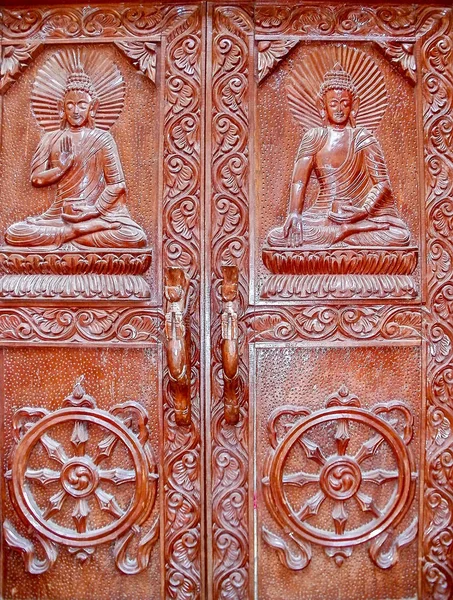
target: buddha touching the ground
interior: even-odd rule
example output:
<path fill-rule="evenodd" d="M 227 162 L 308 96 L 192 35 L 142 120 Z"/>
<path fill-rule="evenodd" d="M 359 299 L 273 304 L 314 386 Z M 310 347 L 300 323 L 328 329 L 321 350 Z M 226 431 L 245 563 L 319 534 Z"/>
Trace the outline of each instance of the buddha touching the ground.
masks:
<path fill-rule="evenodd" d="M 370 131 L 362 126 L 356 126 L 356 120 L 360 105 L 360 99 L 352 76 L 338 63 L 325 74 L 319 93 L 317 107 L 324 126 L 309 128 L 303 137 L 296 156 L 291 185 L 289 213 L 283 226 L 272 229 L 268 234 L 267 243 L 273 248 L 291 248 L 317 246 L 327 248 L 340 242 L 352 246 L 400 247 L 409 245 L 410 233 L 404 221 L 400 218 L 391 187 L 384 157 L 379 143 Z M 305 210 L 307 186 L 313 173 L 319 182 L 319 192 L 313 204 Z"/>
<path fill-rule="evenodd" d="M 36 187 L 56 185 L 55 200 L 48 210 L 38 216 L 28 218 L 9 227 L 5 237 L 8 245 L 24 247 L 44 247 L 57 248 L 69 241 L 78 247 L 115 248 L 137 248 L 146 246 L 146 237 L 144 231 L 131 217 L 126 206 L 126 185 L 121 163 L 115 142 L 109 131 L 96 127 L 96 115 L 101 101 L 90 77 L 79 64 L 67 77 L 62 95 L 58 99 L 59 128 L 47 129 L 39 144 L 32 161 L 31 172 L 31 184 Z"/>

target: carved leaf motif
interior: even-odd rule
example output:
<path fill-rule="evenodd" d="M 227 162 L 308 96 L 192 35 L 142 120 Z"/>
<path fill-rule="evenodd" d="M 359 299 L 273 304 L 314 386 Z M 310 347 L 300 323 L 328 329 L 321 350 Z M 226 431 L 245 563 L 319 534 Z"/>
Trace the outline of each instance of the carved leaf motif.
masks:
<path fill-rule="evenodd" d="M 198 216 L 196 208 L 196 204 L 192 199 L 187 199 L 179 204 L 179 208 L 176 208 L 172 213 L 172 225 L 176 233 L 182 236 L 184 239 L 189 240 L 192 238 L 193 232 L 198 222 Z"/>
<path fill-rule="evenodd" d="M 2 46 L 1 50 L 0 71 L 0 94 L 4 94 L 25 69 L 41 48 L 41 42 L 35 41 L 30 41 L 22 44 L 7 46 Z"/>
<path fill-rule="evenodd" d="M 279 558 L 283 565 L 289 569 L 295 571 L 303 570 L 310 562 L 312 557 L 312 552 L 310 544 L 303 542 L 297 540 L 297 543 L 300 549 L 300 552 L 293 552 L 286 541 L 284 539 L 263 526 L 262 529 L 262 534 L 263 538 L 268 545 L 276 549 Z M 292 538 L 295 542 L 297 539 Z"/>
<path fill-rule="evenodd" d="M 118 41 L 114 43 L 130 60 L 137 69 L 155 83 L 156 79 L 157 51 L 156 43 L 136 41 Z"/>
<path fill-rule="evenodd" d="M 272 70 L 290 51 L 300 41 L 296 39 L 289 39 L 285 40 L 277 40 L 261 41 L 257 43 L 258 57 L 258 81 L 261 83 L 264 79 Z"/>
<path fill-rule="evenodd" d="M 32 542 L 18 533 L 11 523 L 8 520 L 3 523 L 3 528 L 5 540 L 9 546 L 23 555 L 25 564 L 26 571 L 34 575 L 38 575 L 47 571 L 56 561 L 58 554 L 55 544 L 44 537 L 36 536 L 44 551 L 45 557 L 40 559 Z"/>
<path fill-rule="evenodd" d="M 399 558 L 399 551 L 416 539 L 418 531 L 418 519 L 416 516 L 409 526 L 401 533 L 394 537 L 389 548 L 384 551 L 384 544 L 392 534 L 391 532 L 385 532 L 373 540 L 370 546 L 369 551 L 370 556 L 374 563 L 382 569 L 388 569 L 394 566 L 397 562 Z"/>
<path fill-rule="evenodd" d="M 129 553 L 129 547 L 134 536 L 132 531 L 127 533 L 121 538 L 118 539 L 113 550 L 117 567 L 124 573 L 130 575 L 140 573 L 148 567 L 151 553 L 159 537 L 159 518 L 156 518 L 151 526 L 149 531 L 139 540 L 135 556 L 131 557 Z"/>
<path fill-rule="evenodd" d="M 392 41 L 376 41 L 376 43 L 383 52 L 386 57 L 389 58 L 390 62 L 396 66 L 400 71 L 409 81 L 413 85 L 415 85 L 417 81 L 416 70 L 416 64 L 414 52 L 414 44 L 412 43 Z"/>

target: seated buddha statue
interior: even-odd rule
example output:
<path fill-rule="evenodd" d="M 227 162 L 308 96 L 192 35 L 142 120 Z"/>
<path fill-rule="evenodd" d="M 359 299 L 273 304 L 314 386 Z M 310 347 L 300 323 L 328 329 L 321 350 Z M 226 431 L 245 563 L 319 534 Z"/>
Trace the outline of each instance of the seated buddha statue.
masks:
<path fill-rule="evenodd" d="M 341 242 L 348 246 L 400 247 L 410 245 L 410 232 L 398 213 L 381 146 L 372 133 L 364 127 L 356 127 L 355 118 L 359 109 L 359 99 L 352 76 L 337 62 L 333 69 L 326 73 L 320 89 L 318 101 L 319 110 L 324 126 L 309 129 L 302 138 L 296 157 L 291 184 L 289 213 L 283 226 L 274 228 L 268 233 L 267 244 L 274 248 L 330 247 Z M 304 210 L 308 183 L 313 173 L 319 182 L 319 193 L 310 207 Z"/>
<path fill-rule="evenodd" d="M 32 161 L 31 172 L 31 184 L 36 187 L 56 185 L 55 200 L 48 210 L 42 214 L 11 225 L 7 230 L 5 237 L 7 244 L 12 246 L 57 248 L 69 242 L 80 248 L 137 248 L 146 246 L 147 240 L 144 231 L 131 217 L 126 206 L 126 184 L 116 144 L 110 132 L 95 127 L 95 119 L 99 101 L 91 79 L 81 68 L 69 74 L 63 96 L 59 102 L 60 130 L 46 132 L 39 144 Z"/>

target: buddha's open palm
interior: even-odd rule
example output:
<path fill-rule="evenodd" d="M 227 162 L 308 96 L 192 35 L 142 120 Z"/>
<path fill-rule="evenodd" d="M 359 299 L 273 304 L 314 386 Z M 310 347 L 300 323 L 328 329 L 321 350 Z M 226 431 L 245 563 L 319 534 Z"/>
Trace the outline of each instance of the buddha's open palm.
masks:
<path fill-rule="evenodd" d="M 56 158 L 56 162 L 58 167 L 64 172 L 69 169 L 72 164 L 74 159 L 74 155 L 72 141 L 69 136 L 64 136 L 60 141 L 59 152 Z"/>

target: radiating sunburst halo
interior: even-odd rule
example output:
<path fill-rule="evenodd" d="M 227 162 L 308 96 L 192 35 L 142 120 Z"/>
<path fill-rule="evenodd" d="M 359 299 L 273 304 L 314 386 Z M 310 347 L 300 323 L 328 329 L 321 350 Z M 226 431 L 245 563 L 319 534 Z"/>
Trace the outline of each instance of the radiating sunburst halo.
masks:
<path fill-rule="evenodd" d="M 99 103 L 95 118 L 96 127 L 105 130 L 109 130 L 118 118 L 124 106 L 125 88 L 124 79 L 117 66 L 107 57 L 93 49 L 87 50 L 76 50 L 72 49 L 58 52 L 51 56 L 39 71 L 34 82 L 31 100 L 32 112 L 41 128 L 47 131 L 54 131 L 59 129 L 61 120 L 58 108 L 58 103 L 63 100 L 67 80 L 70 74 L 82 69 L 91 79 L 96 92 Z"/>
<path fill-rule="evenodd" d="M 388 105 L 388 98 L 383 74 L 372 58 L 360 50 L 344 45 L 326 47 L 310 54 L 300 63 L 291 72 L 287 86 L 287 97 L 290 109 L 294 117 L 300 124 L 304 131 L 324 125 L 318 107 L 318 94 L 325 75 L 329 71 L 338 63 L 350 74 L 355 85 L 360 102 L 355 124 L 359 127 L 364 127 L 373 132 L 377 129 Z"/>

